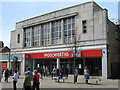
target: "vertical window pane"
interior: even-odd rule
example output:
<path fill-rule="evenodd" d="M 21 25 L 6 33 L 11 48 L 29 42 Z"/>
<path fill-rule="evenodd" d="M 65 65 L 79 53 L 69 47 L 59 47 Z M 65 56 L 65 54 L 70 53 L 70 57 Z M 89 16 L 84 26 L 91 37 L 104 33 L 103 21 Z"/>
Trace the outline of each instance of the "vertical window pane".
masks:
<path fill-rule="evenodd" d="M 46 23 L 42 25 L 42 45 L 44 46 L 49 45 L 49 37 L 50 33 L 49 35 L 50 30 L 50 26 L 49 25 L 51 24 L 48 23 Z"/>
<path fill-rule="evenodd" d="M 86 33 L 87 31 L 87 24 L 85 19 L 83 22 L 82 20 L 82 23 L 83 33 Z"/>
<path fill-rule="evenodd" d="M 57 21 L 52 22 L 52 44 L 57 44 L 61 43 L 61 20 L 57 20 Z M 59 38 L 59 39 L 58 40 L 58 38 Z"/>
<path fill-rule="evenodd" d="M 40 30 L 40 26 L 38 25 L 39 26 L 34 26 L 32 32 L 32 37 L 33 41 L 32 39 L 33 47 L 38 46 L 39 46 L 39 42 L 40 32 L 39 34 Z"/>
<path fill-rule="evenodd" d="M 75 38 L 73 38 L 75 35 L 75 28 L 74 30 L 75 24 L 75 17 L 72 17 L 64 19 L 64 38 L 65 36 L 64 41 L 66 43 L 73 42 L 74 40 L 73 39 Z"/>
<path fill-rule="evenodd" d="M 31 37 L 31 31 L 30 33 L 31 29 L 32 28 L 27 28 L 25 29 L 24 30 L 24 47 L 30 47 Z"/>

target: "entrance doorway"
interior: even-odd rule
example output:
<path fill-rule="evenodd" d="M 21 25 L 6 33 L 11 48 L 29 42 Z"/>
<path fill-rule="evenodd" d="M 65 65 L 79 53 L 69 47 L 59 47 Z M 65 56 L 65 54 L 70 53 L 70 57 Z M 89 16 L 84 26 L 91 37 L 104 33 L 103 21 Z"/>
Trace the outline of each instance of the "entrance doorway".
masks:
<path fill-rule="evenodd" d="M 93 76 L 102 76 L 102 58 L 101 57 L 98 57 L 94 58 L 85 58 L 85 67 L 86 65 L 89 69 L 90 75 Z"/>

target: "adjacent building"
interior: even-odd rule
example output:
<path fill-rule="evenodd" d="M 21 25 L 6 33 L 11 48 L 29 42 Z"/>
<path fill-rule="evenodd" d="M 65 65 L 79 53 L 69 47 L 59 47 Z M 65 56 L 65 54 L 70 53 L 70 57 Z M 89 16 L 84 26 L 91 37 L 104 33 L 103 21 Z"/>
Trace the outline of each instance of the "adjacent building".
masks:
<path fill-rule="evenodd" d="M 15 56 L 21 56 L 21 57 L 17 63 L 18 63 L 21 73 L 25 73 L 26 67 L 30 67 L 32 71 L 35 67 L 37 69 L 41 67 L 48 67 L 49 71 L 51 72 L 53 67 L 57 67 L 65 72 L 66 69 L 70 75 L 74 73 L 74 64 L 79 70 L 79 74 L 83 76 L 83 70 L 85 66 L 88 66 L 90 73 L 90 75 L 97 76 L 101 76 L 105 78 L 109 78 L 113 77 L 120 76 L 119 72 L 117 71 L 120 65 L 119 54 L 120 56 L 119 44 L 120 46 L 120 28 L 113 23 L 108 19 L 108 12 L 107 10 L 100 7 L 99 5 L 92 1 L 93 2 L 88 2 L 70 7 L 59 10 L 35 17 L 21 21 L 16 23 L 16 29 L 13 31 L 11 31 L 11 38 L 10 43 L 11 53 Z"/>
<path fill-rule="evenodd" d="M 10 60 L 9 57 L 9 50 L 10 50 L 6 45 L 5 47 L 3 41 L 0 41 L 0 70 L 4 70 L 8 68 L 9 68 L 10 63 L 9 60 Z"/>

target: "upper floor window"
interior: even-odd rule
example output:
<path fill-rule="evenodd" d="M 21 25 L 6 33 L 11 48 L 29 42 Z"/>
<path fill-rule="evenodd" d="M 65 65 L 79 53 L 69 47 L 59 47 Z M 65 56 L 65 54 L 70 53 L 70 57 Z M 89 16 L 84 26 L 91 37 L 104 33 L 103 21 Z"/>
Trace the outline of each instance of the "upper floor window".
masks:
<path fill-rule="evenodd" d="M 50 24 L 48 23 L 44 24 L 42 26 L 42 45 L 44 46 L 49 45 L 49 41 L 50 37 L 49 39 L 50 29 Z"/>
<path fill-rule="evenodd" d="M 119 40 L 119 34 L 117 30 L 115 33 L 115 39 L 118 40 Z"/>
<path fill-rule="evenodd" d="M 66 43 L 70 43 L 74 41 L 75 35 L 75 17 L 72 17 L 64 19 L 64 42 Z"/>
<path fill-rule="evenodd" d="M 24 31 L 24 47 L 30 47 L 31 45 L 30 41 L 31 43 L 31 31 L 30 33 L 31 29 L 32 28 L 26 28 Z"/>
<path fill-rule="evenodd" d="M 17 34 L 17 43 L 20 43 L 20 34 Z"/>
<path fill-rule="evenodd" d="M 87 23 L 85 19 L 83 22 L 82 20 L 82 25 L 83 33 L 87 33 Z"/>
<path fill-rule="evenodd" d="M 57 21 L 52 22 L 52 44 L 57 44 L 61 43 L 61 20 L 57 20 Z"/>
<path fill-rule="evenodd" d="M 32 30 L 32 42 L 33 48 L 35 46 L 39 46 L 40 36 L 40 26 L 38 25 L 39 26 L 34 26 Z"/>

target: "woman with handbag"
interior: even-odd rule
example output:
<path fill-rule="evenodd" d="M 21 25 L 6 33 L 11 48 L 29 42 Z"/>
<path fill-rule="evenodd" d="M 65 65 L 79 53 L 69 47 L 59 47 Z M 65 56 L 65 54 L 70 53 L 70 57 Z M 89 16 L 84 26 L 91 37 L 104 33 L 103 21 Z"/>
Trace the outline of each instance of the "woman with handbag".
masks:
<path fill-rule="evenodd" d="M 32 90 L 35 90 L 35 88 L 38 90 L 39 90 L 39 82 L 40 84 L 39 79 L 39 73 L 38 75 L 37 70 L 34 70 L 33 79 L 32 77 L 33 85 Z"/>

